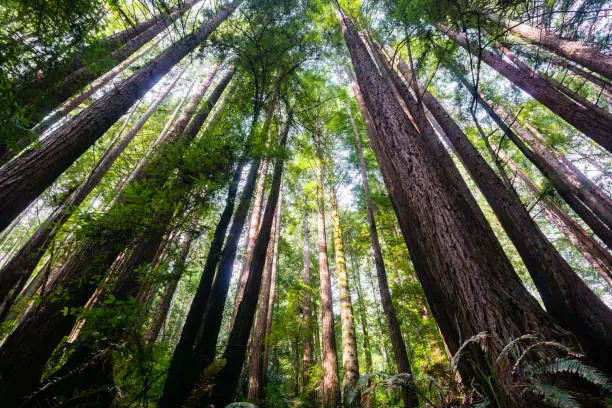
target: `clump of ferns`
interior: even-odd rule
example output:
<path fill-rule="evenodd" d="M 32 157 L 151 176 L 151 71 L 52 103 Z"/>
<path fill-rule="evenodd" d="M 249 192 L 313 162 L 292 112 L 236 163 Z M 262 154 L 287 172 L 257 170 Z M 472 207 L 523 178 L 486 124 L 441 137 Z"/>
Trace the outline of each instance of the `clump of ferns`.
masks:
<path fill-rule="evenodd" d="M 564 408 L 579 408 L 583 406 L 608 406 L 612 392 L 612 383 L 608 377 L 597 369 L 584 362 L 584 356 L 558 342 L 544 340 L 533 334 L 526 334 L 511 341 L 503 347 L 495 361 L 497 377 L 486 375 L 474 364 L 470 364 L 474 370 L 479 371 L 480 377 L 489 379 L 486 389 L 472 382 L 472 388 L 481 401 L 473 406 L 482 408 L 496 406 L 495 384 L 499 384 L 512 393 L 517 392 L 521 397 L 541 406 Z M 462 362 L 471 359 L 466 351 L 473 345 L 478 344 L 485 352 L 487 340 L 492 340 L 487 332 L 481 332 L 464 342 L 452 359 L 451 364 L 454 370 Z"/>

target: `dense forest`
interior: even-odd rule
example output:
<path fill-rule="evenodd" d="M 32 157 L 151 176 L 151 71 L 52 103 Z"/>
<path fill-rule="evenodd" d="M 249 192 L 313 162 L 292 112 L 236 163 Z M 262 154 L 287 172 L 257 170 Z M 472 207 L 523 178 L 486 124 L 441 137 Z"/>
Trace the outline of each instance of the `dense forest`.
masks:
<path fill-rule="evenodd" d="M 0 0 L 0 406 L 9 408 L 110 407 L 193 407 L 447 408 L 612 407 L 612 3 L 602 0 Z"/>

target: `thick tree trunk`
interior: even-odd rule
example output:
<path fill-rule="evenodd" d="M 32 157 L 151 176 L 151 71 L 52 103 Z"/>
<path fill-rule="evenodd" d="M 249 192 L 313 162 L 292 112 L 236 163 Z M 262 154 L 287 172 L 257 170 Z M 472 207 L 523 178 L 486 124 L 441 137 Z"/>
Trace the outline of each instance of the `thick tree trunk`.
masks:
<path fill-rule="evenodd" d="M 230 183 L 226 200 L 226 204 L 215 230 L 203 272 L 195 295 L 193 299 L 182 330 L 180 338 L 175 348 L 162 395 L 158 403 L 158 407 L 175 407 L 174 402 L 179 394 L 184 372 L 188 365 L 199 328 L 207 306 L 216 269 L 221 253 L 227 229 L 234 211 L 235 201 L 238 186 L 246 160 L 241 159 L 237 165 L 233 178 Z"/>
<path fill-rule="evenodd" d="M 268 364 L 270 352 L 270 344 L 268 340 L 272 329 L 274 311 L 275 307 L 276 289 L 278 277 L 280 237 L 282 217 L 282 183 L 278 201 L 278 208 L 277 221 L 274 233 L 274 247 L 273 262 L 271 276 L 270 295 L 268 299 L 267 316 L 265 336 L 266 340 L 264 344 L 263 361 L 264 370 L 263 371 L 264 384 L 267 383 Z"/>
<path fill-rule="evenodd" d="M 266 155 L 263 159 L 260 168 L 254 201 L 251 212 L 251 216 L 249 225 L 247 246 L 245 252 L 243 266 L 240 273 L 235 298 L 232 316 L 232 325 L 244 292 L 244 287 L 247 281 L 250 271 L 251 259 L 259 228 L 265 188 L 268 173 L 269 163 L 269 159 Z M 279 95 L 278 91 L 280 83 L 278 78 L 274 88 L 272 99 L 269 105 L 261 134 L 268 139 L 268 146 L 270 137 L 268 135 L 278 100 Z"/>
<path fill-rule="evenodd" d="M 121 83 L 118 87 L 95 102 L 64 126 L 41 141 L 41 145 L 26 150 L 22 155 L 0 168 L 0 230 L 4 228 L 102 135 L 139 99 L 183 58 L 200 44 L 232 13 L 236 6 L 236 1 L 224 7 L 192 33 L 179 40 L 139 70 L 131 77 Z"/>
<path fill-rule="evenodd" d="M 248 389 L 247 396 L 249 400 L 257 401 L 262 400 L 264 396 L 265 376 L 266 367 L 264 365 L 265 344 L 267 332 L 268 314 L 272 315 L 272 309 L 269 304 L 271 293 L 272 275 L 274 267 L 276 242 L 277 237 L 276 232 L 279 219 L 279 205 L 272 226 L 272 237 L 267 249 L 259 299 L 258 303 L 256 320 L 251 338 L 251 343 L 248 367 Z M 279 203 L 281 199 L 279 196 Z"/>
<path fill-rule="evenodd" d="M 63 77 L 61 82 L 58 84 L 46 89 L 41 98 L 30 104 L 26 104 L 26 108 L 30 115 L 33 123 L 38 123 L 48 114 L 70 98 L 88 84 L 93 82 L 96 78 L 120 64 L 146 44 L 152 40 L 185 11 L 189 9 L 194 2 L 190 2 L 190 6 L 174 10 L 167 16 L 160 18 L 149 28 L 140 34 L 132 38 L 119 48 L 114 51 L 107 57 L 90 66 L 83 66 Z"/>
<path fill-rule="evenodd" d="M 543 191 L 528 177 L 526 173 L 515 164 L 503 151 L 499 150 L 499 155 L 503 160 L 522 181 L 537 197 L 541 197 L 544 213 L 547 219 L 559 229 L 593 267 L 598 274 L 612 287 L 612 256 L 609 251 L 600 245 L 587 231 L 548 196 L 543 195 Z"/>
<path fill-rule="evenodd" d="M 407 63 L 402 62 L 401 70 L 406 79 L 421 96 L 421 100 L 440 125 L 453 148 L 494 211 L 501 224 L 521 256 L 541 296 L 547 311 L 567 330 L 574 333 L 596 365 L 602 365 L 612 372 L 612 365 L 606 367 L 606 355 L 612 355 L 612 311 L 597 297 L 571 268 L 540 229 L 524 207 L 517 193 L 506 185 L 494 172 L 460 128 L 436 99 L 414 77 Z"/>
<path fill-rule="evenodd" d="M 245 289 L 243 297 L 236 316 L 235 323 L 230 332 L 226 348 L 223 357 L 226 361 L 225 365 L 215 378 L 215 383 L 210 395 L 199 395 L 196 389 L 193 397 L 199 401 L 198 406 L 205 406 L 209 403 L 216 407 L 224 407 L 234 400 L 241 369 L 244 363 L 247 345 L 253 323 L 255 311 L 260 293 L 263 269 L 264 269 L 266 251 L 270 240 L 272 223 L 275 216 L 280 190 L 283 168 L 283 158 L 275 159 L 274 172 L 270 191 L 255 248 L 253 252 L 251 271 Z M 293 114 L 291 110 L 288 114 L 287 121 L 280 143 L 281 148 L 285 147 L 292 121 Z"/>
<path fill-rule="evenodd" d="M 506 61 L 500 56 L 486 49 L 482 49 L 479 54 L 480 58 L 492 68 L 529 94 L 557 115 L 595 141 L 607 150 L 612 152 L 612 137 L 609 130 L 612 126 L 611 121 L 591 110 L 573 101 L 551 85 L 546 80 L 531 70 L 514 66 Z M 437 28 L 464 48 L 469 49 L 469 44 L 465 34 L 457 32 L 438 23 Z"/>
<path fill-rule="evenodd" d="M 322 347 L 323 372 L 322 403 L 322 408 L 337 408 L 341 406 L 341 393 L 339 384 L 337 351 L 334 327 L 331 280 L 329 270 L 327 251 L 327 244 L 325 224 L 324 190 L 323 171 L 320 164 L 316 166 L 318 218 L 318 254 L 320 279 L 321 307 Z"/>
<path fill-rule="evenodd" d="M 64 314 L 62 310 L 70 310 L 82 307 L 96 290 L 99 282 L 118 255 L 140 234 L 145 242 L 156 242 L 158 230 L 162 230 L 159 239 L 163 236 L 163 228 L 171 217 L 176 204 L 183 195 L 180 189 L 175 196 L 176 201 L 158 213 L 152 214 L 147 225 L 121 225 L 119 230 L 109 227 L 103 220 L 110 219 L 117 213 L 125 212 L 124 197 L 120 198 L 114 208 L 81 240 L 79 245 L 60 269 L 56 278 L 49 286 L 48 293 L 52 294 L 60 285 L 68 290 L 69 296 L 61 301 L 47 297 L 42 300 L 36 311 L 32 310 L 23 317 L 19 325 L 6 339 L 0 350 L 0 392 L 7 401 L 16 402 L 34 388 L 50 355 L 65 335 L 69 333 L 74 324 L 76 317 L 73 313 Z M 170 134 L 175 137 L 168 137 L 163 145 L 159 146 L 160 154 L 143 166 L 135 170 L 137 174 L 130 178 L 135 182 L 149 182 L 161 189 L 173 171 L 173 166 L 166 166 L 164 153 L 171 150 L 176 143 L 189 143 L 199 130 L 187 124 L 204 92 L 197 92 Z M 233 70 L 229 70 L 197 115 L 203 114 L 219 97 L 233 76 Z M 113 288 L 120 294 L 131 291 L 130 283 L 137 279 L 130 279 Z M 40 335 L 45 336 L 45 342 L 39 342 L 35 340 Z M 146 246 L 144 241 L 140 248 L 145 252 Z M 187 192 L 189 186 L 182 186 Z M 142 259 L 138 264 L 149 260 Z"/>
<path fill-rule="evenodd" d="M 536 333 L 544 338 L 562 340 L 565 333 L 540 307 L 535 299 L 531 297 L 514 271 L 495 235 L 481 213 L 478 218 L 453 181 L 447 179 L 436 163 L 421 137 L 405 115 L 397 100 L 389 98 L 390 84 L 384 80 L 349 20 L 344 19 L 343 33 L 349 49 L 362 95 L 377 129 L 377 137 L 371 141 L 414 265 L 434 315 L 452 352 L 457 352 L 465 340 L 486 332 L 485 348 L 471 343 L 462 350 L 469 355 L 474 368 L 465 359 L 459 366 L 464 378 L 471 378 L 489 385 L 492 373 L 499 382 L 495 385 L 497 402 L 503 407 L 526 407 L 530 404 L 505 381 L 503 370 L 496 362 L 497 357 L 507 343 L 527 333 Z"/>
<path fill-rule="evenodd" d="M 314 405 L 316 396 L 311 383 L 311 368 L 313 367 L 314 359 L 313 330 L 311 320 L 311 296 L 310 289 L 311 273 L 310 250 L 310 237 L 308 225 L 309 223 L 309 215 L 307 210 L 305 210 L 303 225 L 303 262 L 304 266 L 302 279 L 302 283 L 307 288 L 303 291 L 304 295 L 302 310 L 302 328 L 303 353 L 302 360 L 302 381 L 303 389 L 307 390 L 308 394 L 308 400 L 311 405 Z"/>
<path fill-rule="evenodd" d="M 599 50 L 576 41 L 564 39 L 554 34 L 546 32 L 546 30 L 540 29 L 521 23 L 514 21 L 504 21 L 495 16 L 488 15 L 487 19 L 496 24 L 501 23 L 513 32 L 533 43 L 540 45 L 566 58 L 598 73 L 612 80 L 612 57 L 603 53 Z"/>
<path fill-rule="evenodd" d="M 372 201 L 364 158 L 359 135 L 349 108 L 349 116 L 354 135 L 357 155 L 359 160 L 361 177 L 365 195 L 370 238 L 374 257 L 378 283 L 383 309 L 386 317 L 398 372 L 412 375 L 412 371 L 403 337 L 389 288 L 386 270 L 376 224 L 374 206 Z M 405 408 L 412 408 L 418 406 L 418 398 L 416 392 L 416 386 L 413 380 L 410 386 L 404 387 L 403 392 L 403 399 Z M 369 115 L 357 83 L 353 80 L 351 85 L 362 114 Z M 367 128 L 370 139 L 377 138 L 374 128 Z"/>
<path fill-rule="evenodd" d="M 20 250 L 0 271 L 0 298 L 4 298 L 12 288 L 16 293 L 21 290 L 27 279 L 45 253 L 56 234 L 62 227 L 64 223 L 71 215 L 73 210 L 78 207 L 99 183 L 109 170 L 114 162 L 138 133 L 157 108 L 170 92 L 185 71 L 183 70 L 159 96 L 133 125 L 127 133 L 123 136 L 106 151 L 90 174 L 43 223 Z M 212 81 L 216 68 L 209 77 L 208 84 Z"/>
<path fill-rule="evenodd" d="M 582 200 L 585 196 L 588 186 L 593 183 L 581 181 L 584 176 L 581 177 L 568 166 L 564 165 L 537 141 L 535 137 L 514 122 L 511 127 L 501 118 L 506 114 L 498 107 L 493 108 L 481 95 L 476 93 L 474 88 L 464 77 L 458 76 L 461 81 L 474 96 L 483 108 L 504 133 L 517 147 L 538 169 L 552 184 L 563 198 L 572 208 L 602 240 L 608 247 L 612 246 L 612 230 L 595 212 L 592 208 L 587 207 L 586 200 Z M 602 201 L 598 207 L 604 207 L 597 213 L 605 215 L 606 201 Z M 599 198 L 595 191 L 591 196 L 591 202 Z M 534 142 L 529 146 L 524 140 Z"/>
<path fill-rule="evenodd" d="M 355 392 L 354 388 L 356 387 L 359 379 L 359 373 L 358 356 L 353 309 L 347 271 L 342 232 L 335 191 L 332 186 L 330 194 L 331 210 L 331 215 L 333 226 L 333 232 L 336 269 L 338 285 L 341 315 L 342 335 L 343 383 L 344 407 L 359 406 L 360 393 L 357 393 L 357 397 L 349 404 L 348 397 Z"/>
<path fill-rule="evenodd" d="M 194 235 L 193 229 L 188 229 L 185 234 L 180 252 L 168 281 L 166 282 L 158 303 L 155 309 L 152 313 L 152 318 L 144 336 L 144 340 L 148 343 L 154 342 L 158 337 L 162 327 L 170 310 L 170 306 L 180 279 L 186 266 L 186 261 L 192 246 Z"/>

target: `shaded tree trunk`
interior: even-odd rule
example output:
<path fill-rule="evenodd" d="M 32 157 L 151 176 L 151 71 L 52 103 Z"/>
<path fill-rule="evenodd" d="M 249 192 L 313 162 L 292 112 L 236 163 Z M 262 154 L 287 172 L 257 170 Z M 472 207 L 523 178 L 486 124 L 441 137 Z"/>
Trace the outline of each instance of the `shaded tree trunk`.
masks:
<path fill-rule="evenodd" d="M 585 192 L 580 181 L 580 177 L 573 173 L 568 166 L 562 166 L 539 142 L 525 129 L 519 126 L 514 122 L 512 126 L 507 124 L 502 117 L 505 113 L 498 107 L 492 107 L 463 76 L 458 76 L 461 81 L 474 96 L 482 107 L 504 133 L 517 147 L 538 169 L 552 184 L 562 197 L 572 208 L 602 240 L 608 246 L 612 246 L 612 229 L 589 208 L 578 196 L 584 197 Z M 524 140 L 534 141 L 532 146 L 527 145 Z"/>
<path fill-rule="evenodd" d="M 235 201 L 238 186 L 246 160 L 242 158 L 238 163 L 233 177 L 230 183 L 226 200 L 226 204 L 215 230 L 202 275 L 197 290 L 190 307 L 178 342 L 175 348 L 162 395 L 158 403 L 159 407 L 175 407 L 174 402 L 179 394 L 184 371 L 188 366 L 199 328 L 206 310 L 217 265 L 220 258 L 225 237 L 228 228 L 234 211 Z"/>
<path fill-rule="evenodd" d="M 0 168 L 0 230 L 3 229 L 65 170 L 100 137 L 138 100 L 162 78 L 177 63 L 200 44 L 233 12 L 237 3 L 229 3 L 192 33 L 182 38 L 140 69 L 131 77 L 123 82 L 116 88 L 95 102 L 64 126 L 41 141 L 41 145 L 25 150 L 22 155 Z"/>
<path fill-rule="evenodd" d="M 179 281 L 185 269 L 187 257 L 191 249 L 194 237 L 194 232 L 191 228 L 186 231 L 182 246 L 168 282 L 165 285 L 162 293 L 154 311 L 152 313 L 152 318 L 144 336 L 144 340 L 148 343 L 154 342 L 158 337 L 162 327 L 170 310 L 172 299 L 178 286 Z"/>
<path fill-rule="evenodd" d="M 359 373 L 358 356 L 353 309 L 347 271 L 342 232 L 335 191 L 333 186 L 330 191 L 331 211 L 331 215 L 333 226 L 333 232 L 335 255 L 336 271 L 337 275 L 341 314 L 343 371 L 344 374 L 343 383 L 344 406 L 359 406 L 360 393 L 357 391 L 357 396 L 350 404 L 348 399 L 349 395 L 353 394 L 359 379 Z"/>
<path fill-rule="evenodd" d="M 349 116 L 355 140 L 356 151 L 358 156 L 362 181 L 366 202 L 366 209 L 371 242 L 374 258 L 381 301 L 389 329 L 395 360 L 399 373 L 405 373 L 412 376 L 412 371 L 405 344 L 389 288 L 387 276 L 375 218 L 374 206 L 372 201 L 366 167 L 359 135 L 349 107 Z M 418 406 L 418 400 L 415 384 L 413 380 L 410 385 L 403 388 L 403 400 L 405 408 L 412 408 Z M 363 115 L 369 115 L 357 83 L 353 78 L 351 84 L 353 91 Z M 367 128 L 370 139 L 377 138 L 376 130 L 371 126 Z"/>
<path fill-rule="evenodd" d="M 266 330 L 266 340 L 264 344 L 263 365 L 264 369 L 263 373 L 264 379 L 264 384 L 267 383 L 268 364 L 270 352 L 270 343 L 268 340 L 270 336 L 272 328 L 275 305 L 276 293 L 276 289 L 278 277 L 279 259 L 280 255 L 279 250 L 282 214 L 282 183 L 278 201 L 278 210 L 276 228 L 274 232 L 274 249 L 273 262 L 271 276 L 270 295 L 268 299 Z"/>
<path fill-rule="evenodd" d="M 314 363 L 314 359 L 313 330 L 311 322 L 311 302 L 312 298 L 310 290 L 311 273 L 310 250 L 310 237 L 308 225 L 309 223 L 309 212 L 305 210 L 303 225 L 303 263 L 304 267 L 303 271 L 302 282 L 305 287 L 302 308 L 302 337 L 303 345 L 302 368 L 302 379 L 303 389 L 307 390 L 309 403 L 314 406 L 316 396 L 311 383 L 310 385 L 311 375 L 311 369 Z"/>
<path fill-rule="evenodd" d="M 90 174 L 64 201 L 43 223 L 26 243 L 0 271 L 0 298 L 4 298 L 12 288 L 16 295 L 22 288 L 29 276 L 41 259 L 55 236 L 72 213 L 72 211 L 80 205 L 108 172 L 115 161 L 139 132 L 173 88 L 184 72 L 184 69 L 157 98 L 134 124 L 126 134 L 109 148 L 100 159 Z M 207 85 L 213 80 L 216 68 L 208 78 Z"/>
<path fill-rule="evenodd" d="M 599 50 L 593 47 L 583 44 L 578 41 L 564 39 L 554 34 L 546 32 L 546 30 L 536 28 L 529 25 L 510 20 L 506 21 L 492 15 L 485 16 L 489 21 L 506 26 L 513 32 L 533 43 L 548 49 L 569 60 L 577 63 L 602 75 L 612 80 L 612 57 L 603 53 Z"/>
<path fill-rule="evenodd" d="M 504 152 L 500 150 L 499 153 L 503 160 L 522 181 L 532 193 L 541 198 L 545 217 L 559 229 L 593 267 L 598 274 L 612 287 L 612 256 L 607 249 L 603 247 L 577 222 L 566 212 L 550 197 L 545 194 Z"/>
<path fill-rule="evenodd" d="M 123 196 L 118 200 L 116 205 L 97 223 L 88 232 L 80 241 L 79 245 L 60 269 L 56 278 L 49 286 L 48 291 L 51 295 L 60 286 L 68 290 L 69 296 L 58 301 L 48 297 L 43 298 L 35 311 L 31 310 L 23 317 L 18 326 L 6 339 L 0 350 L 0 392 L 6 400 L 16 402 L 34 388 L 50 355 L 65 335 L 69 333 L 75 323 L 76 317 L 73 313 L 64 314 L 63 310 L 77 309 L 85 305 L 96 289 L 99 282 L 118 255 L 140 235 L 145 240 L 139 247 L 145 252 L 146 242 L 156 242 L 158 231 L 162 230 L 157 243 L 162 239 L 164 227 L 172 215 L 176 204 L 183 196 L 183 189 L 168 199 L 177 199 L 162 210 L 151 215 L 147 225 L 121 225 L 119 229 L 110 227 L 117 222 L 113 217 L 123 213 L 126 209 Z M 145 181 L 161 189 L 175 168 L 165 165 L 165 153 L 170 151 L 178 143 L 189 143 L 199 129 L 187 124 L 204 92 L 196 92 L 192 100 L 176 123 L 171 134 L 159 148 L 160 154 L 143 166 L 135 170 L 137 174 L 130 178 L 136 183 Z M 202 114 L 214 104 L 233 76 L 231 69 L 220 82 L 198 114 Z M 132 289 L 131 283 L 138 280 L 129 279 L 114 287 L 118 294 L 126 293 Z M 46 342 L 35 341 L 38 335 L 44 335 Z M 184 191 L 190 191 L 187 185 L 178 187 L 184 187 Z M 142 258 L 138 264 L 149 261 Z"/>
<path fill-rule="evenodd" d="M 321 303 L 322 356 L 323 369 L 322 408 L 336 408 L 341 406 L 341 394 L 339 382 L 338 371 L 337 349 L 334 328 L 334 323 L 331 281 L 329 271 L 325 225 L 324 188 L 323 175 L 323 171 L 319 163 L 316 168 L 318 217 L 318 254 L 320 281 Z"/>
<path fill-rule="evenodd" d="M 372 353 L 367 319 L 366 308 L 361 282 L 360 271 L 353 268 L 357 283 L 357 291 L 359 310 L 359 314 L 361 322 L 363 339 L 363 346 L 365 357 L 365 373 L 372 373 L 373 371 Z M 370 408 L 375 406 L 375 392 L 365 395 L 365 407 Z M 370 380 L 366 384 L 368 387 L 372 385 Z"/>
<path fill-rule="evenodd" d="M 235 323 L 230 332 L 226 348 L 223 357 L 226 361 L 225 367 L 215 376 L 215 383 L 210 395 L 199 395 L 198 390 L 194 390 L 194 399 L 199 401 L 199 406 L 205 406 L 209 403 L 216 407 L 223 407 L 232 402 L 234 398 L 241 369 L 244 363 L 247 345 L 253 323 L 255 311 L 259 297 L 266 253 L 271 235 L 272 223 L 275 216 L 280 190 L 283 168 L 283 159 L 279 158 L 275 160 L 273 177 L 270 191 L 256 244 L 253 253 L 251 271 L 245 289 L 243 297 L 236 316 Z M 280 143 L 281 148 L 285 148 L 294 113 L 290 110 Z"/>
<path fill-rule="evenodd" d="M 612 355 L 612 311 L 597 297 L 571 268 L 540 229 L 524 207 L 517 193 L 503 183 L 472 144 L 468 138 L 436 99 L 415 78 L 407 64 L 402 61 L 402 72 L 406 79 L 421 96 L 421 100 L 440 125 L 453 148 L 494 211 L 501 224 L 521 256 L 541 296 L 547 311 L 566 329 L 576 335 L 595 364 L 606 366 L 606 355 Z M 612 366 L 605 368 L 611 370 Z"/>
<path fill-rule="evenodd" d="M 272 236 L 266 252 L 265 262 L 257 310 L 257 315 L 251 338 L 251 343 L 248 368 L 248 399 L 258 401 L 263 399 L 267 368 L 264 364 L 265 344 L 267 338 L 268 316 L 272 316 L 273 303 L 270 305 L 272 278 L 275 261 L 275 250 L 278 237 L 276 233 L 280 219 L 280 211 L 282 199 L 279 194 L 279 203 L 276 214 L 272 224 Z"/>
<path fill-rule="evenodd" d="M 447 179 L 434 160 L 433 156 L 395 98 L 390 98 L 390 84 L 383 79 L 349 19 L 343 18 L 343 31 L 364 100 L 377 129 L 377 137 L 371 141 L 396 214 L 417 273 L 435 317 L 452 352 L 457 352 L 465 340 L 487 331 L 486 348 L 480 348 L 471 343 L 465 345 L 464 352 L 469 354 L 473 368 L 464 359 L 459 368 L 465 378 L 471 378 L 488 385 L 493 373 L 499 382 L 494 384 L 497 401 L 501 407 L 529 407 L 529 403 L 504 380 L 503 371 L 495 362 L 504 345 L 526 333 L 537 333 L 544 338 L 562 340 L 566 334 L 540 307 L 535 299 L 531 297 L 514 271 L 495 235 L 482 214 L 478 217 L 453 181 Z"/>
<path fill-rule="evenodd" d="M 481 49 L 478 56 L 492 68 L 529 94 L 557 115 L 595 141 L 607 150 L 612 152 L 612 137 L 608 129 L 612 127 L 611 121 L 591 110 L 573 101 L 551 85 L 543 78 L 533 71 L 511 65 L 496 54 L 485 49 Z M 442 25 L 438 23 L 437 28 L 461 46 L 469 50 L 470 45 L 465 35 Z"/>

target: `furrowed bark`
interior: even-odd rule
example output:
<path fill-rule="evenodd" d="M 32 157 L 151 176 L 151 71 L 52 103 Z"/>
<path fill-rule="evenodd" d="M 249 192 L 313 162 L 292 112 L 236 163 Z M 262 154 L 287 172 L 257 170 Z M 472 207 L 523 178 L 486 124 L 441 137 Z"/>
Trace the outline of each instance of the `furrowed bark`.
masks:
<path fill-rule="evenodd" d="M 491 15 L 485 17 L 490 21 L 496 24 L 502 24 L 507 27 L 513 32 L 533 43 L 539 45 L 552 51 L 557 54 L 596 72 L 612 80 L 612 57 L 603 53 L 597 49 L 579 42 L 561 38 L 555 34 L 549 33 L 542 29 L 538 29 L 527 24 L 522 23 L 510 20 L 503 20 L 498 17 Z"/>
<path fill-rule="evenodd" d="M 424 104 L 444 131 L 446 137 L 494 211 L 502 226 L 515 246 L 524 262 L 541 296 L 547 311 L 566 329 L 574 333 L 595 364 L 611 370 L 612 366 L 606 367 L 606 355 L 612 355 L 612 311 L 588 287 L 572 269 L 540 229 L 524 207 L 517 193 L 504 184 L 472 144 L 466 135 L 436 99 L 419 83 L 406 63 L 402 61 L 402 71 L 407 82 L 412 84 L 415 91 L 419 93 Z"/>
<path fill-rule="evenodd" d="M 374 205 L 372 201 L 366 167 L 359 135 L 349 107 L 349 116 L 354 136 L 357 155 L 359 159 L 360 170 L 366 201 L 366 209 L 371 242 L 374 258 L 381 301 L 386 318 L 393 349 L 394 357 L 399 373 L 405 373 L 412 376 L 412 371 L 401 329 L 393 303 L 388 283 L 387 275 L 375 218 Z M 412 408 L 418 406 L 418 397 L 416 393 L 416 386 L 414 382 L 409 386 L 403 387 L 402 394 L 405 408 Z M 361 112 L 364 117 L 369 114 L 355 78 L 351 74 L 351 86 Z M 372 126 L 366 127 L 370 140 L 377 137 L 376 131 Z"/>
<path fill-rule="evenodd" d="M 78 207 L 108 172 L 115 161 L 139 132 L 173 88 L 185 71 L 184 69 L 162 92 L 157 98 L 134 124 L 126 134 L 106 151 L 90 174 L 64 201 L 37 230 L 20 250 L 0 271 L 0 298 L 4 298 L 11 289 L 19 292 L 25 283 L 29 275 L 37 265 L 55 236 L 74 209 Z"/>
<path fill-rule="evenodd" d="M 471 343 L 465 345 L 462 352 L 469 353 L 474 369 L 465 360 L 458 365 L 463 377 L 490 384 L 490 375 L 482 373 L 493 373 L 499 381 L 495 385 L 497 402 L 503 407 L 529 407 L 529 403 L 508 384 L 502 368 L 495 363 L 496 358 L 506 344 L 526 333 L 536 333 L 544 338 L 562 340 L 566 334 L 540 307 L 535 299 L 531 297 L 514 271 L 495 235 L 481 213 L 478 218 L 466 198 L 452 180 L 448 180 L 438 166 L 428 148 L 395 99 L 390 97 L 390 84 L 384 80 L 348 18 L 341 18 L 345 38 L 364 100 L 376 127 L 378 137 L 371 140 L 384 180 L 417 273 L 435 317 L 452 352 L 457 352 L 466 339 L 485 336 L 486 347 L 480 348 Z"/>
<path fill-rule="evenodd" d="M 238 4 L 238 0 L 223 8 L 192 33 L 184 37 L 139 70 L 115 89 L 98 100 L 60 129 L 43 139 L 40 146 L 26 150 L 22 155 L 0 168 L 0 230 L 3 229 L 65 170 L 100 137 L 138 100 L 165 74 L 177 63 L 206 39 L 212 31 L 228 18 Z"/>
<path fill-rule="evenodd" d="M 587 108 L 573 101 L 551 85 L 543 78 L 531 70 L 517 67 L 503 60 L 500 56 L 486 49 L 480 49 L 479 56 L 485 63 L 529 94 L 565 121 L 598 143 L 607 150 L 612 152 L 612 136 L 609 131 L 612 126 L 611 121 Z M 437 28 L 461 46 L 468 50 L 470 46 L 465 34 L 457 32 L 439 23 Z"/>

